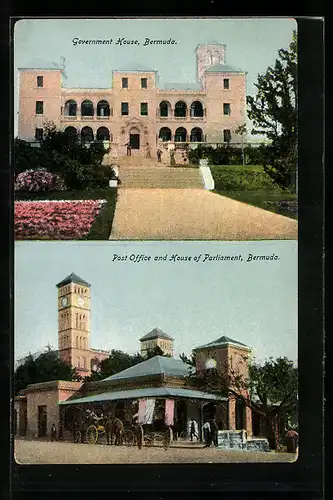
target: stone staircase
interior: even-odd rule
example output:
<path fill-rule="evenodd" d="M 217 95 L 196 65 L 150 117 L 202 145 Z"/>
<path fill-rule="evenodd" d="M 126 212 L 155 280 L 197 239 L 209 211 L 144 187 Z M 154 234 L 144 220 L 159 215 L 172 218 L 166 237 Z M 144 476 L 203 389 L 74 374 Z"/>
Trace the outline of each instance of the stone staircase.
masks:
<path fill-rule="evenodd" d="M 119 176 L 120 182 L 119 189 L 129 188 L 148 189 L 146 188 L 159 189 L 199 189 L 204 187 L 201 174 L 199 168 L 181 167 L 169 167 L 150 158 L 132 157 L 124 157 L 117 161 L 119 168 Z"/>

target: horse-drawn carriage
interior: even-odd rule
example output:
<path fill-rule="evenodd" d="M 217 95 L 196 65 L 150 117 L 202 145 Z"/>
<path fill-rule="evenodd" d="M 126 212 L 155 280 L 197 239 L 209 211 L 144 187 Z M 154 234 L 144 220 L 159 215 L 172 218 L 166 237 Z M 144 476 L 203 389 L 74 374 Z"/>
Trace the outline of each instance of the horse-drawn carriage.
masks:
<path fill-rule="evenodd" d="M 150 447 L 153 446 L 163 446 L 165 450 L 170 447 L 173 435 L 171 427 L 165 424 L 163 419 L 155 420 L 151 423 L 145 423 L 141 424 L 124 422 L 120 419 L 109 414 L 104 416 L 103 414 L 97 415 L 93 410 L 87 410 L 77 407 L 72 423 L 73 437 L 73 441 L 77 443 L 82 443 L 95 444 L 100 443 L 120 445 L 136 446 L 140 449 L 144 446 Z"/>

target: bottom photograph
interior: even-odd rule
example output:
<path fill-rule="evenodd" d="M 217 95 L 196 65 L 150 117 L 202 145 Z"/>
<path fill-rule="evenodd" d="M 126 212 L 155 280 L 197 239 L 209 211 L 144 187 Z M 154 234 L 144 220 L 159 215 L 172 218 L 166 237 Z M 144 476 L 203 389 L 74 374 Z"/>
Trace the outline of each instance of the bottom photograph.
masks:
<path fill-rule="evenodd" d="M 18 464 L 135 464 L 164 463 L 293 462 L 297 460 L 299 445 L 298 422 L 297 241 L 271 241 L 267 242 L 106 242 L 15 242 L 15 310 L 12 424 L 14 458 Z"/>

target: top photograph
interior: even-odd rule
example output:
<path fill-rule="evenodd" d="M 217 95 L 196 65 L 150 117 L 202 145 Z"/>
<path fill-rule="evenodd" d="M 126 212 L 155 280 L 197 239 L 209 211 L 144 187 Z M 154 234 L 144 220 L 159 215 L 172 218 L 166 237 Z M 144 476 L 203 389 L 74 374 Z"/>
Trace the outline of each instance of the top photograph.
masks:
<path fill-rule="evenodd" d="M 241 18 L 231 19 L 183 18 L 37 19 L 13 20 L 14 124 L 12 151 L 12 165 L 14 176 L 14 240 L 212 240 L 217 241 L 298 240 L 297 163 L 297 22 L 290 18 Z"/>

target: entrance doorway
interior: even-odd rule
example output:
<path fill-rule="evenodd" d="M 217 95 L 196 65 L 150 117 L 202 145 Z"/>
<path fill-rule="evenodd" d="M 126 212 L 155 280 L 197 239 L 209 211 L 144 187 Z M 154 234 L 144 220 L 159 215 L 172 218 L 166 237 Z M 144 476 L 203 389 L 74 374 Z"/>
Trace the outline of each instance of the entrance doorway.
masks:
<path fill-rule="evenodd" d="M 236 430 L 240 430 L 245 429 L 245 425 L 246 421 L 245 412 L 246 411 L 245 404 L 241 398 L 238 398 L 236 402 Z"/>
<path fill-rule="evenodd" d="M 140 134 L 136 133 L 130 133 L 130 143 L 131 149 L 136 149 L 136 150 L 140 149 Z"/>
<path fill-rule="evenodd" d="M 42 406 L 38 406 L 38 436 L 41 437 L 45 437 L 47 433 L 47 407 L 48 406 L 44 405 Z"/>

